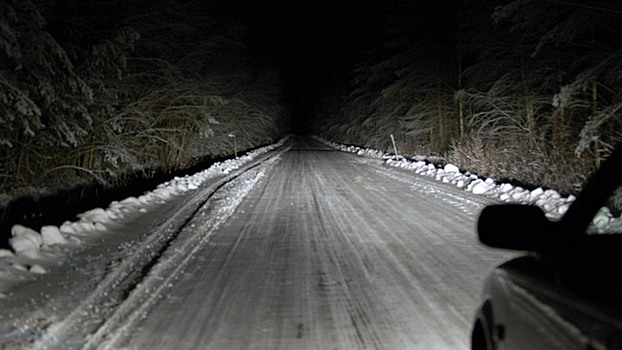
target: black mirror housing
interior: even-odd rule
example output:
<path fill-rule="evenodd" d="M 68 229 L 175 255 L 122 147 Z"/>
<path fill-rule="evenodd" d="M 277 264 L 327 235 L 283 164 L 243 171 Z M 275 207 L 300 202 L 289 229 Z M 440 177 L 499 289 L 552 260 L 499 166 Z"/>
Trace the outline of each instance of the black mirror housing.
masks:
<path fill-rule="evenodd" d="M 484 244 L 491 247 L 515 250 L 536 251 L 541 251 L 549 246 L 552 235 L 552 223 L 546 217 L 542 209 L 536 206 L 515 204 L 505 204 L 489 206 L 483 209 L 478 220 L 478 233 L 480 241 Z"/>

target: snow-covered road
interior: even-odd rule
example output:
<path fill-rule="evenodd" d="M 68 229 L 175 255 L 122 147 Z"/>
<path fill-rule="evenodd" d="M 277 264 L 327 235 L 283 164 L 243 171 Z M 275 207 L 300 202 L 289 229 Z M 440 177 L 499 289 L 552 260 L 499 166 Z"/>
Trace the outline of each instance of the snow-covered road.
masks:
<path fill-rule="evenodd" d="M 234 171 L 205 181 L 196 191 L 160 202 L 107 226 L 105 234 L 83 237 L 79 250 L 67 248 L 61 265 L 48 267 L 49 272 L 18 284 L 0 300 L 0 344 L 7 348 L 216 349 L 467 349 L 469 334 L 485 274 L 511 255 L 480 246 L 475 235 L 475 220 L 480 209 L 494 200 L 461 190 L 455 186 L 384 165 L 382 161 L 337 151 L 310 139 L 291 138 L 286 145 L 260 156 Z"/>

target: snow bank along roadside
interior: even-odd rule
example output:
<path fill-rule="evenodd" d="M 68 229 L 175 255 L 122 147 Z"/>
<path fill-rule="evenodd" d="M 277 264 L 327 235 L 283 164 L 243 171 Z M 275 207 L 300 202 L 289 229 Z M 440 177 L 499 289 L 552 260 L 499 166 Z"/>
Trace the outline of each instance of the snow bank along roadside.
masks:
<path fill-rule="evenodd" d="M 84 237 L 91 237 L 106 234 L 108 226 L 125 217 L 147 212 L 150 207 L 165 203 L 168 199 L 189 193 L 199 188 L 205 181 L 234 171 L 258 156 L 283 145 L 289 137 L 285 137 L 275 144 L 260 148 L 239 157 L 214 164 L 207 169 L 194 174 L 175 178 L 159 185 L 153 190 L 138 197 L 129 197 L 120 201 L 113 201 L 106 209 L 98 208 L 87 211 L 78 215 L 79 220 L 72 222 L 68 221 L 59 226 L 43 226 L 39 232 L 21 225 L 14 225 L 11 230 L 12 237 L 8 240 L 12 250 L 6 249 L 0 249 L 0 281 L 17 281 L 27 279 L 34 274 L 45 274 L 50 267 L 60 264 L 64 257 L 68 255 L 70 251 L 83 245 Z M 0 298 L 6 297 L 4 287 L 0 282 Z"/>
<path fill-rule="evenodd" d="M 417 174 L 433 178 L 444 183 L 449 183 L 472 193 L 498 199 L 505 202 L 537 205 L 542 208 L 548 217 L 552 219 L 558 219 L 566 212 L 570 205 L 576 198 L 572 195 L 563 198 L 556 190 L 537 188 L 531 191 L 518 186 L 514 186 L 508 183 L 497 183 L 493 178 L 482 179 L 475 175 L 468 172 L 463 172 L 456 166 L 452 164 L 447 164 L 443 167 L 437 167 L 433 164 L 422 161 L 414 161 L 388 154 L 378 150 L 361 148 L 356 146 L 347 146 L 323 139 L 319 137 L 314 137 L 319 141 L 341 151 L 348 152 L 384 160 L 385 164 L 395 167 L 411 170 Z"/>

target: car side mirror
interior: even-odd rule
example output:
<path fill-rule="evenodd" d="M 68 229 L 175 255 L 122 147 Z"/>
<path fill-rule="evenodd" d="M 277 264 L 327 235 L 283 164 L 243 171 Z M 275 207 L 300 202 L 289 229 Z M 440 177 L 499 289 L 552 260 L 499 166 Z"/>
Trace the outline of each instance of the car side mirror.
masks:
<path fill-rule="evenodd" d="M 478 234 L 481 242 L 491 247 L 516 250 L 539 251 L 548 247 L 552 236 L 552 223 L 546 217 L 542 209 L 536 206 L 513 204 L 505 204 L 489 206 L 483 209 L 478 220 Z"/>

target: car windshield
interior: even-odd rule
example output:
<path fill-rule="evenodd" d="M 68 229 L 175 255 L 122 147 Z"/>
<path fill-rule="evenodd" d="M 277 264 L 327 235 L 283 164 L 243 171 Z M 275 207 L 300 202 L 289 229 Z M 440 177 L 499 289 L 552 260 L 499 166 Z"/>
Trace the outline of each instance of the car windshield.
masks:
<path fill-rule="evenodd" d="M 591 222 L 587 230 L 587 234 L 622 234 L 622 185 L 620 185 L 607 200 L 605 206 L 601 207 Z"/>

